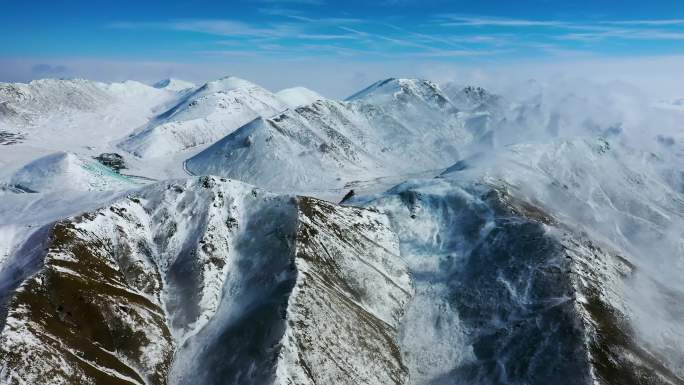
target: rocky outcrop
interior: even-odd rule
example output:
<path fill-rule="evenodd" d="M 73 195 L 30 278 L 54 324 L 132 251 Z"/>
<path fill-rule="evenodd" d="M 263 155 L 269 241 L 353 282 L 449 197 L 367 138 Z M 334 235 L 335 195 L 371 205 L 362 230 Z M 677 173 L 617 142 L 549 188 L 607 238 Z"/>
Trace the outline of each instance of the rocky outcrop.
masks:
<path fill-rule="evenodd" d="M 102 153 L 94 158 L 101 164 L 110 168 L 116 172 L 119 173 L 122 169 L 126 169 L 126 165 L 124 160 L 122 156 L 116 153 Z"/>
<path fill-rule="evenodd" d="M 341 209 L 332 204 L 310 198 L 300 198 L 299 203 L 299 220 L 295 263 L 298 275 L 287 313 L 288 326 L 283 343 L 282 361 L 278 365 L 277 375 L 280 384 L 405 384 L 408 379 L 408 371 L 402 361 L 400 349 L 395 339 L 398 324 L 411 293 L 411 287 L 406 267 L 398 256 L 398 241 L 384 216 L 364 210 L 346 207 Z"/>

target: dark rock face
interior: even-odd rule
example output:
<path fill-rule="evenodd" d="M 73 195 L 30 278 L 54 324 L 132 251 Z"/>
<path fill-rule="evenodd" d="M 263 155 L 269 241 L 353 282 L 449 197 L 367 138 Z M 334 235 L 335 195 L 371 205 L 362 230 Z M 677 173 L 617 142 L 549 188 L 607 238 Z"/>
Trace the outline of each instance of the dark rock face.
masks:
<path fill-rule="evenodd" d="M 173 343 L 160 305 L 130 284 L 132 280 L 145 279 L 143 270 L 126 274 L 116 262 L 114 254 L 124 252 L 106 240 L 97 238 L 95 234 L 81 231 L 65 220 L 53 227 L 44 267 L 40 272 L 22 285 L 8 304 L 8 321 L 2 336 L 3 346 L 0 357 L 9 374 L 8 384 L 22 378 L 39 383 L 58 379 L 75 384 L 92 382 L 114 384 L 147 383 L 166 384 L 165 375 L 171 362 Z M 157 352 L 153 358 L 144 354 L 146 348 Z M 77 223 L 88 218 L 74 218 Z M 17 335 L 23 335 L 27 340 L 17 339 Z"/>
<path fill-rule="evenodd" d="M 452 375 L 463 378 L 472 383 L 487 383 L 499 379 L 504 383 L 540 383 L 571 384 L 588 383 L 589 373 L 583 346 L 582 331 L 575 317 L 572 281 L 560 245 L 547 236 L 543 228 L 534 222 L 501 219 L 496 221 L 495 227 L 471 253 L 464 265 L 458 268 L 450 278 L 451 300 L 467 328 L 473 330 L 472 341 L 477 363 L 457 369 Z"/>
<path fill-rule="evenodd" d="M 349 200 L 355 196 L 355 193 L 353 189 L 352 189 L 347 192 L 340 202 L 340 204 L 347 202 Z"/>
<path fill-rule="evenodd" d="M 412 293 L 408 273 L 398 254 L 396 238 L 389 229 L 387 221 L 382 215 L 358 208 L 338 206 L 312 198 L 300 198 L 296 259 L 298 274 L 296 293 L 291 299 L 288 317 L 292 329 L 284 349 L 285 362 L 299 362 L 303 370 L 288 370 L 286 384 L 405 384 L 408 380 L 408 370 L 403 363 L 400 350 L 396 341 L 397 327 L 405 306 Z M 335 331 L 324 328 L 325 323 L 336 325 Z M 291 364 L 284 367 L 300 369 L 298 365 Z"/>
<path fill-rule="evenodd" d="M 98 161 L 98 162 L 112 169 L 118 173 L 121 169 L 126 169 L 126 165 L 124 159 L 120 154 L 114 153 L 103 153 L 94 158 Z"/>
<path fill-rule="evenodd" d="M 8 131 L 0 130 L 0 145 L 11 145 L 21 143 L 25 138 L 24 134 L 10 132 Z"/>

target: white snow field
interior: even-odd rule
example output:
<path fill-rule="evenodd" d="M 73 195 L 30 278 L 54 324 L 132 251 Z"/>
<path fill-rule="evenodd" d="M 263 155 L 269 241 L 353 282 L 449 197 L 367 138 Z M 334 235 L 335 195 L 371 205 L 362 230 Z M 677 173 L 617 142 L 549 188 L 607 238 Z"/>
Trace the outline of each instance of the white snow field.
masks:
<path fill-rule="evenodd" d="M 684 150 L 684 113 L 679 102 L 654 101 L 623 85 L 525 83 L 502 94 L 455 81 L 438 84 L 429 80 L 388 78 L 375 83 L 344 100 L 332 100 L 301 86 L 273 92 L 244 79 L 228 77 L 200 84 L 167 78 L 151 86 L 131 81 L 110 84 L 83 80 L 39 80 L 26 84 L 0 84 L 0 384 L 304 384 L 367 385 L 526 384 L 595 385 L 684 384 Z"/>

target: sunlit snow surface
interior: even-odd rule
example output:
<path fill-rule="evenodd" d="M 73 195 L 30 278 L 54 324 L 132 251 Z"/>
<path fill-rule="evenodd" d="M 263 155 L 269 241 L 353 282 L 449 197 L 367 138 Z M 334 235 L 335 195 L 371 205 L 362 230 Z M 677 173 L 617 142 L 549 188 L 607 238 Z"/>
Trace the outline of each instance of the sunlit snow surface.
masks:
<path fill-rule="evenodd" d="M 54 221 L 108 207 L 82 225 L 82 236 L 126 246 L 157 282 L 150 291 L 127 278 L 119 282 L 155 303 L 139 311 L 148 321 L 160 315 L 167 328 L 140 329 L 154 343 L 141 345 L 139 356 L 123 349 L 116 353 L 128 370 L 100 362 L 96 370 L 133 383 L 155 383 L 162 377 L 174 383 L 327 383 L 487 384 L 684 383 L 684 312 L 684 115 L 678 101 L 654 103 L 629 86 L 524 83 L 501 96 L 480 88 L 409 79 L 386 79 L 340 102 L 300 87 L 273 93 L 243 79 L 228 77 L 199 86 L 171 78 L 151 86 L 135 82 L 107 84 L 80 80 L 43 80 L 25 84 L 0 84 L 0 299 L 6 304 L 18 288 L 44 274 L 75 274 L 55 261 L 66 256 L 55 252 L 44 266 L 45 246 Z M 61 351 L 21 349 L 42 344 L 36 332 L 11 334 L 6 328 L 2 338 L 19 352 L 45 357 L 45 367 L 59 367 Z M 320 203 L 308 212 L 294 194 L 315 196 L 337 202 L 353 188 L 345 204 L 370 208 L 365 211 Z M 103 153 L 120 154 L 127 167 L 117 172 L 94 158 Z M 239 180 L 276 192 L 271 194 L 242 183 L 217 179 L 166 180 L 211 174 Z M 15 330 L 31 329 L 19 307 L 7 318 Z M 5 360 L 0 382 L 23 383 Z M 64 379 L 81 369 L 64 364 Z M 340 264 L 329 276 L 326 257 Z"/>

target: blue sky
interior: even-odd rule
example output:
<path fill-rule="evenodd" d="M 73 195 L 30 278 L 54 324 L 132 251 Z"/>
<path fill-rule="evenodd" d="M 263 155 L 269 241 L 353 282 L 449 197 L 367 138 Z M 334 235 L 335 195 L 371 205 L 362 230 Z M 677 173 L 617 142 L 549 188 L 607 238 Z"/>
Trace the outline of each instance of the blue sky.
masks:
<path fill-rule="evenodd" d="M 427 67 L 461 66 L 478 67 L 531 62 L 585 60 L 589 58 L 605 60 L 631 60 L 651 57 L 684 55 L 684 0 L 637 1 L 629 0 L 559 1 L 546 0 L 500 1 L 383 0 L 379 1 L 285 0 L 223 1 L 103 1 L 99 0 L 39 1 L 0 0 L 0 81 L 12 81 L 51 76 L 84 76 L 108 79 L 132 75 L 137 62 L 143 78 L 167 75 L 198 77 L 225 72 L 275 78 L 274 71 L 290 77 L 306 77 L 307 67 L 321 79 L 343 73 L 361 80 L 363 68 L 387 68 L 394 72 L 421 72 Z M 320 66 L 330 68 L 329 73 L 321 72 Z"/>

